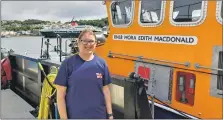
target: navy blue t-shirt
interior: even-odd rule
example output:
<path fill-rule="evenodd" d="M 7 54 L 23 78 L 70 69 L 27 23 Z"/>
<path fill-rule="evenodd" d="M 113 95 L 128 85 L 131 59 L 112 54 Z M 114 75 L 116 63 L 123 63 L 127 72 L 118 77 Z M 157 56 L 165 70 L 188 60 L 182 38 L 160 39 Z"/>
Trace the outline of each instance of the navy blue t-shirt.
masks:
<path fill-rule="evenodd" d="M 79 55 L 74 55 L 64 60 L 61 65 L 59 69 L 58 74 L 54 82 L 54 84 L 55 84 L 67 87 L 66 100 L 66 105 L 67 109 L 68 119 L 86 119 L 90 118 L 101 119 L 106 119 L 106 108 L 104 96 L 102 89 L 104 85 L 107 85 L 111 83 L 111 80 L 109 71 L 106 62 L 101 58 L 94 54 L 94 58 L 90 61 L 86 61 L 82 59 Z"/>

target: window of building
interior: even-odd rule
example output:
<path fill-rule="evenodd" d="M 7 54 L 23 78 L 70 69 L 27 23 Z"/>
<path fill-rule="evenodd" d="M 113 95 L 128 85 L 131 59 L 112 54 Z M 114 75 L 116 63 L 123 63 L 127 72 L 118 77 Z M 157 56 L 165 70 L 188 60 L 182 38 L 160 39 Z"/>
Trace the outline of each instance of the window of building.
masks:
<path fill-rule="evenodd" d="M 112 22 L 114 26 L 128 26 L 131 22 L 133 18 L 134 9 L 133 8 L 133 4 L 134 2 L 130 0 L 121 0 L 113 2 L 112 1 L 111 8 L 111 14 Z"/>
<path fill-rule="evenodd" d="M 174 0 L 176 1 L 172 1 L 172 5 L 171 9 L 172 9 L 171 21 L 172 21 L 176 24 L 194 24 L 199 23 L 203 20 L 204 20 L 206 13 L 207 1 L 203 0 Z"/>
<path fill-rule="evenodd" d="M 140 3 L 139 10 L 140 8 L 139 13 L 140 11 L 139 16 L 139 21 L 141 25 L 157 25 L 161 23 L 164 17 L 163 18 L 164 8 L 165 1 L 159 0 L 142 0 Z"/>

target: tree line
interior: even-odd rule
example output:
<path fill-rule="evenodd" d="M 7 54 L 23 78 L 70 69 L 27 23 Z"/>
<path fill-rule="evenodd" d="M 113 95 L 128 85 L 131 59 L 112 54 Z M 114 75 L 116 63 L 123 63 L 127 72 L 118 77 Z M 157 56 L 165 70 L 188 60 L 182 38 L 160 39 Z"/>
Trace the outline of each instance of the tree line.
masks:
<path fill-rule="evenodd" d="M 61 21 L 55 22 L 41 20 L 33 19 L 29 19 L 27 20 L 22 21 L 16 20 L 7 21 L 5 20 L 1 21 L 1 25 L 3 29 L 3 30 L 12 31 L 23 31 L 39 29 L 43 29 L 43 26 L 41 25 L 46 25 L 52 23 L 52 24 L 61 23 Z M 107 26 L 108 24 L 108 18 L 101 18 L 103 19 L 89 20 L 80 20 L 74 21 L 78 23 L 78 25 L 90 25 L 100 27 Z M 64 24 L 71 24 L 71 21 L 67 21 L 69 22 L 65 22 Z"/>

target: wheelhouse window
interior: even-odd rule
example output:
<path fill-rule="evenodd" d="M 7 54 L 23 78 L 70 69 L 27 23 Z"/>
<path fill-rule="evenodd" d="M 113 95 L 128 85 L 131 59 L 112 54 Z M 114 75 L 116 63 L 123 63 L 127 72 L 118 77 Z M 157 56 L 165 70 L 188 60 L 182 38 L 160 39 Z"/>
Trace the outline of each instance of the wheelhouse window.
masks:
<path fill-rule="evenodd" d="M 118 1 L 112 2 L 111 7 L 111 16 L 113 24 L 114 25 L 122 25 L 126 26 L 130 24 L 132 20 L 133 14 L 133 1 L 129 0 L 120 0 Z"/>
<path fill-rule="evenodd" d="M 204 4 L 203 0 L 175 0 L 173 4 L 173 9 L 172 18 L 174 22 L 198 22 L 201 18 L 202 16 L 203 18 L 202 13 L 203 12 L 202 5 Z"/>
<path fill-rule="evenodd" d="M 164 1 L 162 3 L 162 0 L 141 0 L 140 5 L 140 23 L 144 25 L 145 24 L 157 24 L 161 22 L 163 9 L 162 9 Z"/>
<path fill-rule="evenodd" d="M 216 18 L 219 23 L 222 24 L 223 14 L 223 6 L 222 1 L 217 1 L 216 4 L 217 2 L 216 11 Z"/>
<path fill-rule="evenodd" d="M 223 4 L 221 0 L 221 19 L 223 19 Z"/>

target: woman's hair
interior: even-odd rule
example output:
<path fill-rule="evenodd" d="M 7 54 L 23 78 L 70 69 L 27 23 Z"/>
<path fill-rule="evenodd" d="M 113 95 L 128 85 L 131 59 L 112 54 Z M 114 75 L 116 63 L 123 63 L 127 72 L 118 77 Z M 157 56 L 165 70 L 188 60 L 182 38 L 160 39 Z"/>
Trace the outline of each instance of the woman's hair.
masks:
<path fill-rule="evenodd" d="M 95 33 L 90 29 L 86 29 L 84 30 L 79 34 L 78 41 L 79 42 L 82 37 L 87 33 L 89 33 L 89 34 L 94 36 L 95 37 L 95 41 L 96 39 L 97 41 Z"/>

